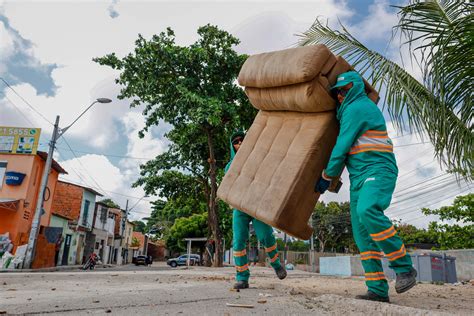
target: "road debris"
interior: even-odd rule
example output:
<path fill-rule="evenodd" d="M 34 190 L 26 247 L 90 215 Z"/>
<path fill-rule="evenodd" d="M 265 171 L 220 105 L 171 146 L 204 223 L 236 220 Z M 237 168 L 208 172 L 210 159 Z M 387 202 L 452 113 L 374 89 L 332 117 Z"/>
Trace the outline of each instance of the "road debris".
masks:
<path fill-rule="evenodd" d="M 296 295 L 303 294 L 302 292 L 295 289 L 296 288 L 291 288 L 291 290 L 289 292 L 290 295 Z"/>
<path fill-rule="evenodd" d="M 267 293 L 259 293 L 259 296 L 264 297 L 271 297 L 274 295 Z"/>
<path fill-rule="evenodd" d="M 254 305 L 241 304 L 227 303 L 226 302 L 226 306 L 231 307 L 249 308 L 254 308 Z"/>

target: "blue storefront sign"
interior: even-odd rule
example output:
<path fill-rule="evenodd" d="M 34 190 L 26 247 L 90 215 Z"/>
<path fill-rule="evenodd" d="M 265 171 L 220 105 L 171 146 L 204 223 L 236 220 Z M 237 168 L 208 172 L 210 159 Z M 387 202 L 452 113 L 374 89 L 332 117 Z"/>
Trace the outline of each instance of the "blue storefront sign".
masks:
<path fill-rule="evenodd" d="M 9 171 L 11 172 L 6 172 L 5 177 L 5 181 L 7 185 L 21 185 L 26 175 L 22 173 Z"/>

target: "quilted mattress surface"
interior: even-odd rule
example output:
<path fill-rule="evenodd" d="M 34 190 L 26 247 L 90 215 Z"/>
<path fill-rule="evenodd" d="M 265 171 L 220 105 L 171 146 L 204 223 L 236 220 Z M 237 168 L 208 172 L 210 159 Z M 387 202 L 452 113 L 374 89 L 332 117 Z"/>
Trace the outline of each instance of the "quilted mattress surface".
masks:
<path fill-rule="evenodd" d="M 334 112 L 311 113 L 260 111 L 256 117 L 239 151 L 218 190 L 218 196 L 233 207 L 301 239 L 307 239 L 311 236 L 312 230 L 307 224 L 308 219 L 319 196 L 314 190 L 314 183 L 327 163 L 338 132 L 337 125 Z"/>
<path fill-rule="evenodd" d="M 230 168 L 220 184 L 217 196 L 232 206 L 297 238 L 307 239 L 311 236 L 312 230 L 307 223 L 319 196 L 314 190 L 314 185 L 327 163 L 338 134 L 338 125 L 335 115 L 336 105 L 328 90 L 336 81 L 337 75 L 353 69 L 342 57 L 333 55 L 325 45 L 314 45 L 261 54 L 250 56 L 244 64 L 239 74 L 239 83 L 245 87 L 246 94 L 253 106 L 260 110 L 248 132 Z M 367 95 L 376 103 L 378 97 L 378 93 L 365 81 Z"/>

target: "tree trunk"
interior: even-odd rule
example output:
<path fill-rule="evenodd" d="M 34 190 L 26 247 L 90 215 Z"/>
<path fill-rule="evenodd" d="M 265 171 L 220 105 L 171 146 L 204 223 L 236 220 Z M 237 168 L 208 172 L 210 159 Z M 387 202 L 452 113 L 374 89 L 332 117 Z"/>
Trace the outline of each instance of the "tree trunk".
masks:
<path fill-rule="evenodd" d="M 323 238 L 318 237 L 319 245 L 319 252 L 323 253 L 325 250 L 325 239 Z"/>
<path fill-rule="evenodd" d="M 217 211 L 216 196 L 217 190 L 216 167 L 216 160 L 215 158 L 213 141 L 211 132 L 208 127 L 206 130 L 209 152 L 209 160 L 208 160 L 210 167 L 209 166 L 210 189 L 210 194 L 208 202 L 208 223 L 210 230 L 212 233 L 212 237 L 215 243 L 215 247 L 213 265 L 215 267 L 223 267 L 222 240 L 222 233 L 219 226 L 219 217 Z"/>

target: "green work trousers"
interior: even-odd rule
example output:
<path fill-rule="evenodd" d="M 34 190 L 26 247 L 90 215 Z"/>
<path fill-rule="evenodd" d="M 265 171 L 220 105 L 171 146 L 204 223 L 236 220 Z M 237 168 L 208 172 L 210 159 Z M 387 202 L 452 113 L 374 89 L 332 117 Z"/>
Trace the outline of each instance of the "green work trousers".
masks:
<path fill-rule="evenodd" d="M 411 271 L 412 263 L 411 258 L 407 253 L 404 245 L 402 241 L 388 217 L 384 215 L 384 211 L 390 204 L 396 181 L 396 176 L 388 172 L 379 173 L 365 177 L 351 184 L 350 195 L 351 220 L 352 224 L 354 238 L 360 252 L 362 263 L 365 273 L 366 284 L 369 290 L 383 297 L 388 297 L 388 284 L 384 275 L 381 261 L 384 255 L 389 261 L 389 267 L 393 269 L 398 274 Z"/>
<path fill-rule="evenodd" d="M 258 239 L 264 246 L 266 252 L 270 259 L 271 265 L 274 269 L 279 268 L 281 265 L 278 255 L 278 251 L 275 238 L 273 234 L 273 228 L 270 226 L 238 210 L 234 209 L 233 212 L 233 242 L 234 260 L 237 272 L 236 279 L 238 281 L 248 281 L 250 276 L 247 253 L 247 243 L 249 236 L 249 226 L 251 221 L 252 223 Z"/>

